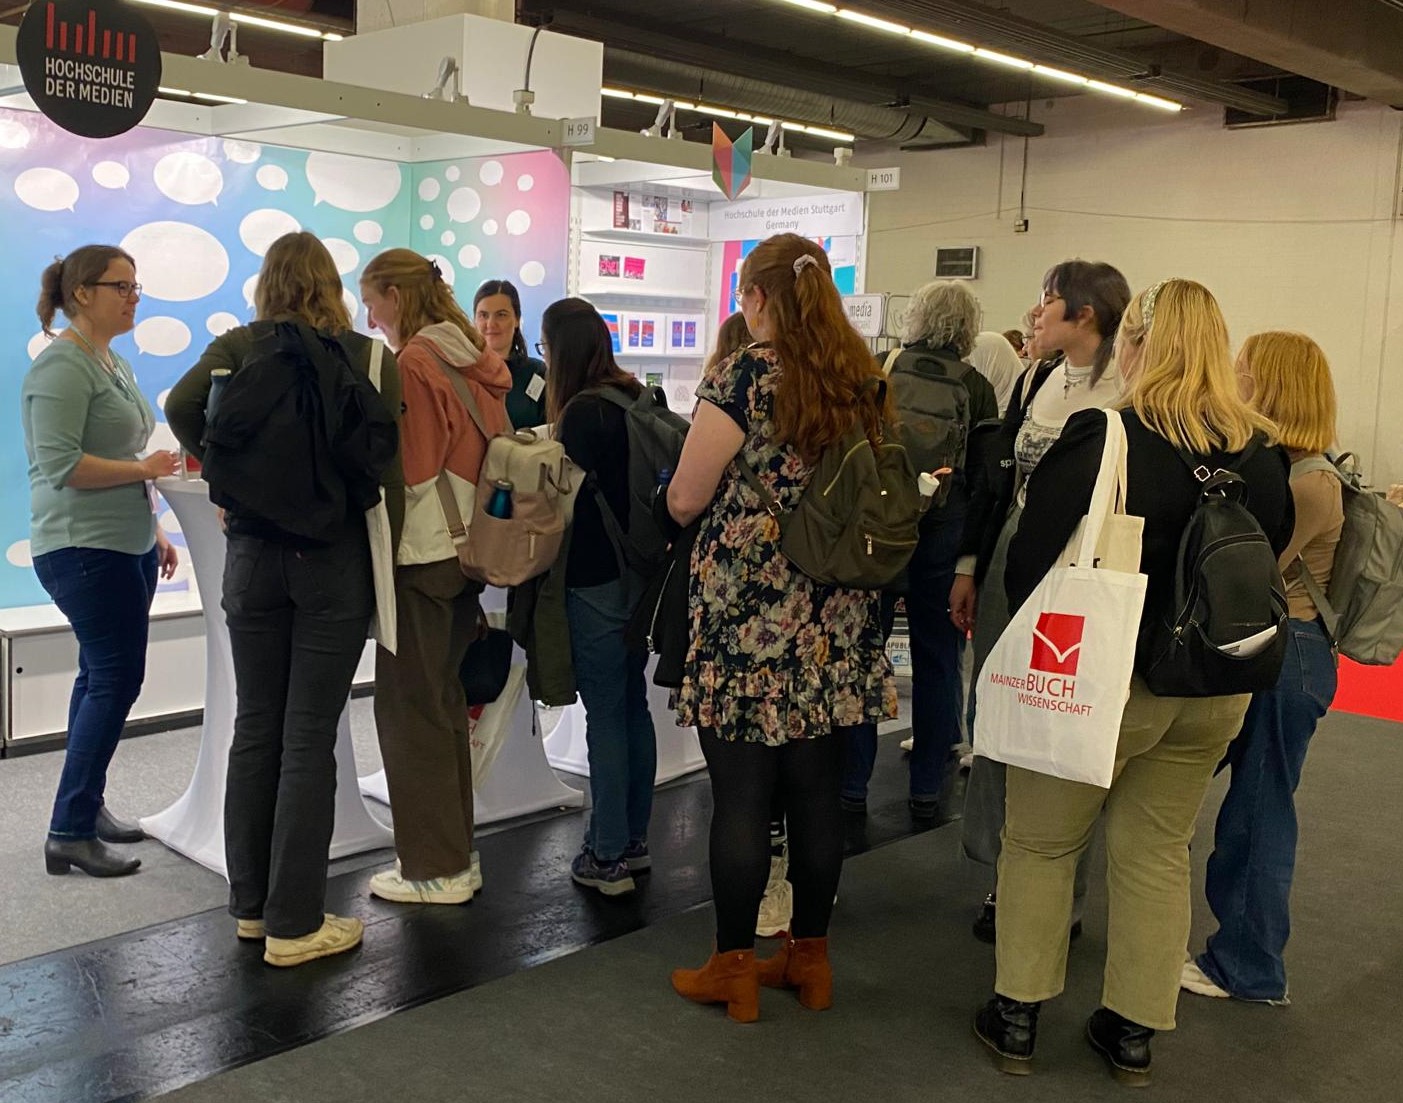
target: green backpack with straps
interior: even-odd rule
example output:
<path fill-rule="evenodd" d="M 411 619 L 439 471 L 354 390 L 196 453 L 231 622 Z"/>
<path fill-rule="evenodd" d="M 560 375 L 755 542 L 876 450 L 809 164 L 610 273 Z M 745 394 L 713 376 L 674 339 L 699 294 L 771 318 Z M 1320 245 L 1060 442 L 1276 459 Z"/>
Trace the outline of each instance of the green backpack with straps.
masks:
<path fill-rule="evenodd" d="M 747 461 L 738 456 L 736 462 L 743 478 L 759 497 L 766 510 L 780 522 L 782 553 L 802 572 L 819 583 L 846 588 L 875 590 L 890 585 L 905 569 L 919 541 L 919 523 L 927 501 L 920 493 L 916 473 L 905 448 L 884 425 L 882 441 L 873 446 L 859 417 L 851 428 L 821 454 L 808 484 L 794 508 L 786 511 Z M 885 401 L 886 381 L 872 380 L 879 406 Z"/>
<path fill-rule="evenodd" d="M 1313 578 L 1302 559 L 1298 561 L 1301 578 L 1339 651 L 1356 662 L 1368 665 L 1392 665 L 1403 650 L 1403 510 L 1365 488 L 1358 472 L 1347 469 L 1353 454 L 1345 453 L 1333 461 L 1321 456 L 1308 456 L 1292 464 L 1292 476 L 1315 470 L 1328 471 L 1342 483 L 1344 521 L 1327 592 Z"/>

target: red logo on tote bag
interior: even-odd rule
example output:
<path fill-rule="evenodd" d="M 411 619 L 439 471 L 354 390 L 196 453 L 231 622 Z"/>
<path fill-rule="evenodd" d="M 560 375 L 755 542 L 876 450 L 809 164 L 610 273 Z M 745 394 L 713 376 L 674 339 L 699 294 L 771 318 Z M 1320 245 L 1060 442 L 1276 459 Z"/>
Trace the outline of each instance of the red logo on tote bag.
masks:
<path fill-rule="evenodd" d="M 1029 665 L 1031 669 L 1057 674 L 1073 676 L 1077 673 L 1085 621 L 1084 616 L 1044 612 L 1039 617 L 1033 636 L 1032 652 Z"/>

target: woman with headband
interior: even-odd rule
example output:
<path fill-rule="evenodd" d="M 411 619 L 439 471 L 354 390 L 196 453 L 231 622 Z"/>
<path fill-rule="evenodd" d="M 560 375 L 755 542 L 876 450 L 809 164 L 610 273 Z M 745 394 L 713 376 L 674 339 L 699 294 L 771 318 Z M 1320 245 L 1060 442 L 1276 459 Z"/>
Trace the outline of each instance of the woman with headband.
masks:
<path fill-rule="evenodd" d="M 716 950 L 704 967 L 673 972 L 675 991 L 699 1003 L 726 1003 L 730 1018 L 747 1023 L 758 1017 L 758 985 L 797 990 L 802 1006 L 821 1011 L 833 1002 L 827 933 L 842 861 L 843 827 L 839 797 L 846 728 L 896 715 L 895 683 L 883 648 L 879 592 L 821 585 L 797 570 L 779 550 L 779 526 L 731 462 L 743 457 L 787 510 L 804 494 L 819 456 L 857 423 L 878 440 L 885 414 L 869 384 L 880 368 L 846 317 L 825 253 L 809 239 L 786 233 L 761 242 L 743 264 L 737 298 L 751 335 L 763 345 L 744 349 L 710 369 L 699 387 L 696 415 L 667 495 L 668 509 L 681 525 L 702 518 L 691 568 L 691 641 L 677 702 L 679 725 L 697 726 L 714 793 L 709 855 L 716 914 Z M 755 962 L 756 919 L 770 864 L 768 823 L 777 791 L 786 811 L 793 904 L 792 936 L 772 959 Z"/>
<path fill-rule="evenodd" d="M 1249 694 L 1196 698 L 1155 696 L 1140 678 L 1148 657 L 1142 644 L 1123 715 L 1110 790 L 1009 766 L 1003 847 L 1000 859 L 995 996 L 976 1014 L 975 1030 L 1005 1072 L 1027 1073 L 1033 1058 L 1040 1004 L 1063 991 L 1075 870 L 1098 818 L 1105 814 L 1109 914 L 1107 958 L 1101 1004 L 1086 1023 L 1086 1038 L 1119 1080 L 1137 1085 L 1148 1082 L 1153 1032 L 1172 1029 L 1190 918 L 1188 846 L 1208 783 L 1247 711 Z M 1172 602 L 1180 539 L 1199 502 L 1201 487 L 1187 461 L 1235 470 L 1247 484 L 1246 503 L 1279 556 L 1291 538 L 1294 519 L 1285 451 L 1272 443 L 1273 425 L 1239 396 L 1223 315 L 1208 289 L 1192 281 L 1171 278 L 1134 298 L 1124 314 L 1116 344 L 1117 369 L 1127 392 L 1119 406 L 1128 441 L 1127 513 L 1144 518 L 1141 569 L 1148 579 L 1141 628 L 1157 623 Z M 1009 548 L 1005 584 L 1010 610 L 1018 610 L 1053 566 L 1089 506 L 1107 435 L 1104 413 L 1090 410 L 1074 415 L 1029 480 L 1023 518 Z"/>
<path fill-rule="evenodd" d="M 409 249 L 383 251 L 366 265 L 359 284 L 371 325 L 381 330 L 396 354 L 402 381 L 404 408 L 400 433 L 406 491 L 404 527 L 396 560 L 397 647 L 394 654 L 380 646 L 376 652 L 375 716 L 393 815 L 398 863 L 370 878 L 371 893 L 381 899 L 409 903 L 456 904 L 467 902 L 482 883 L 473 848 L 474 801 L 466 700 L 458 669 L 479 628 L 481 586 L 463 576 L 438 487 L 445 481 L 464 520 L 472 519 L 476 485 L 489 437 L 509 429 L 504 400 L 512 385 L 511 372 L 470 322 L 436 264 Z M 475 402 L 478 417 L 470 415 L 465 396 Z"/>

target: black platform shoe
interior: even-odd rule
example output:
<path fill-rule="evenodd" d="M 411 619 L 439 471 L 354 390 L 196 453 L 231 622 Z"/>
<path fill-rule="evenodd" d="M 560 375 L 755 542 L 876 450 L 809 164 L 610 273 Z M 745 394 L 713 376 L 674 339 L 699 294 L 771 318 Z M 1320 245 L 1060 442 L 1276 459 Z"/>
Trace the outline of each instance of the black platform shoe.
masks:
<path fill-rule="evenodd" d="M 48 838 L 45 843 L 44 853 L 47 873 L 54 875 L 65 875 L 74 866 L 93 877 L 119 877 L 134 873 L 140 866 L 140 859 L 120 857 L 99 840 L 69 840 Z"/>
<path fill-rule="evenodd" d="M 1150 1082 L 1150 1041 L 1156 1031 L 1135 1023 L 1104 1007 L 1095 1011 L 1087 1022 L 1086 1035 L 1090 1044 L 1107 1062 L 1113 1077 L 1124 1085 L 1138 1087 L 1147 1086 Z"/>
<path fill-rule="evenodd" d="M 1040 1003 L 1024 1003 L 996 994 L 975 1016 L 974 1033 L 992 1052 L 995 1064 L 1003 1072 L 1014 1075 L 1026 1075 L 1032 1072 L 1031 1062 L 1036 1042 L 1036 1032 Z"/>
<path fill-rule="evenodd" d="M 96 822 L 97 838 L 103 842 L 125 844 L 143 841 L 148 837 L 140 827 L 117 819 L 103 805 L 99 807 Z"/>
<path fill-rule="evenodd" d="M 990 893 L 985 899 L 972 926 L 972 932 L 976 939 L 991 944 L 996 944 L 996 897 Z M 1069 940 L 1074 941 L 1083 934 L 1083 922 L 1078 919 L 1071 924 L 1069 931 Z"/>

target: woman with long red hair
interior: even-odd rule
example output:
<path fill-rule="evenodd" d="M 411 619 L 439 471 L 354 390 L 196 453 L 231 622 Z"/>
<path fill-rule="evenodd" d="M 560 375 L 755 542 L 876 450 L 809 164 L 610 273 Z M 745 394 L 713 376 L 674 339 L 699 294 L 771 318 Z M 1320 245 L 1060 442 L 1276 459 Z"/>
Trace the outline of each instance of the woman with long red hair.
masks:
<path fill-rule="evenodd" d="M 677 701 L 679 724 L 697 726 L 715 794 L 709 853 L 717 922 L 715 953 L 701 970 L 676 970 L 671 981 L 679 994 L 701 1003 L 726 1003 L 731 1019 L 752 1022 L 758 1015 L 758 985 L 798 989 L 801 1004 L 818 1011 L 831 1005 L 832 975 L 827 956 L 827 931 L 842 861 L 843 833 L 839 802 L 844 728 L 896 716 L 895 689 L 879 623 L 880 592 L 823 586 L 800 572 L 780 551 L 780 527 L 742 477 L 735 461 L 744 459 L 786 511 L 799 502 L 821 454 L 859 422 L 877 442 L 887 413 L 871 382 L 880 372 L 865 343 L 848 322 L 823 249 L 799 235 L 783 234 L 762 242 L 744 262 L 737 299 L 751 334 L 760 344 L 742 350 L 709 369 L 699 388 L 696 414 L 666 500 L 671 514 L 682 525 L 702 517 L 691 565 L 691 641 Z M 789 877 L 795 893 L 791 938 L 776 956 L 757 964 L 754 954 L 756 920 L 769 869 L 769 819 L 774 796 L 781 797 L 789 822 Z"/>

